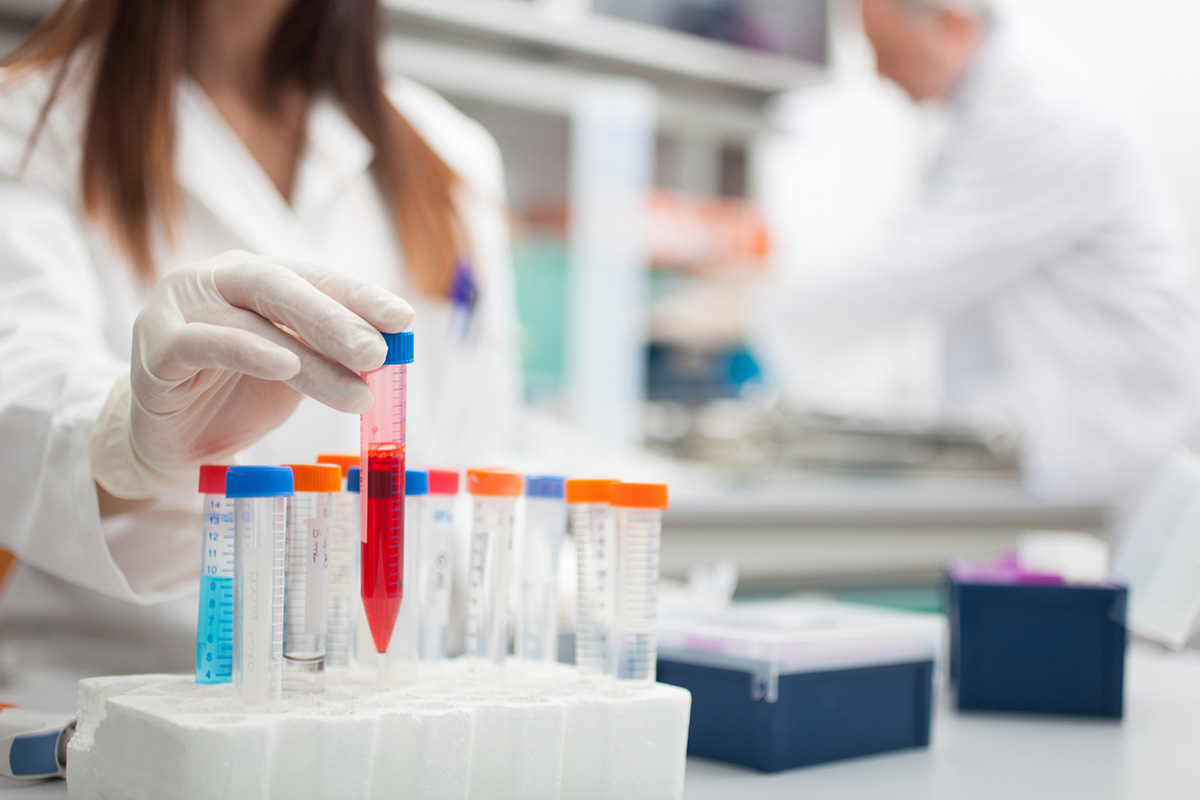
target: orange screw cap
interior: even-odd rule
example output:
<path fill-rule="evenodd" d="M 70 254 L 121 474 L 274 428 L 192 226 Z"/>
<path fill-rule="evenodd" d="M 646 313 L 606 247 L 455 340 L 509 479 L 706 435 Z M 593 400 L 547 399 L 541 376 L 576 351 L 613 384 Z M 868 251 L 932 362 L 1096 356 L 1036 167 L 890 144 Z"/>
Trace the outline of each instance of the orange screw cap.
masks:
<path fill-rule="evenodd" d="M 339 492 L 342 487 L 342 471 L 336 464 L 312 464 L 306 465 L 290 464 L 285 466 L 292 468 L 294 479 L 294 491 L 299 492 Z"/>
<path fill-rule="evenodd" d="M 496 468 L 480 468 L 467 470 L 467 490 L 469 494 L 480 496 L 506 497 L 513 496 L 520 496 L 524 489 L 524 479 L 521 473 L 506 469 Z"/>
<path fill-rule="evenodd" d="M 566 500 L 568 504 L 583 503 L 609 503 L 611 499 L 612 488 L 619 482 L 609 479 L 569 479 L 566 484 Z"/>
<path fill-rule="evenodd" d="M 317 458 L 317 464 L 334 464 L 340 467 L 343 479 L 347 475 L 350 468 L 360 466 L 360 455 L 340 454 L 320 454 Z"/>
<path fill-rule="evenodd" d="M 611 503 L 614 507 L 652 509 L 665 509 L 669 507 L 668 494 L 668 486 L 664 484 L 617 483 L 612 489 Z"/>

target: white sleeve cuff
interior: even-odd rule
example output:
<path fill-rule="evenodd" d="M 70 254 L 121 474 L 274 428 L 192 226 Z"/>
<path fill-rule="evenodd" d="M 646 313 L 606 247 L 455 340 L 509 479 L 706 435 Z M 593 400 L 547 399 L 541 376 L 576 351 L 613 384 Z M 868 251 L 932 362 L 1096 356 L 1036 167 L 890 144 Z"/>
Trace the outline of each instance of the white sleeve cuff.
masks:
<path fill-rule="evenodd" d="M 133 444 L 131 433 L 132 394 L 129 377 L 126 373 L 117 379 L 93 427 L 88 448 L 89 460 L 94 481 L 115 497 L 132 500 L 157 498 L 165 495 L 190 489 L 197 482 L 197 470 L 193 469 L 167 473 L 151 468 L 138 454 Z"/>

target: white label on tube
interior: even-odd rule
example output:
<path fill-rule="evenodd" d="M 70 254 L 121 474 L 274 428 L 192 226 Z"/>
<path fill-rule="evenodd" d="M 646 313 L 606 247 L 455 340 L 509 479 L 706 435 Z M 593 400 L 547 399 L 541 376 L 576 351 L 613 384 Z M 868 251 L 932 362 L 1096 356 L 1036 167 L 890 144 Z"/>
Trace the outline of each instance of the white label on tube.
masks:
<path fill-rule="evenodd" d="M 305 616 L 305 634 L 325 635 L 327 627 L 330 520 L 326 518 L 307 520 L 308 544 L 307 550 Z"/>
<path fill-rule="evenodd" d="M 432 545 L 432 552 L 429 558 L 431 572 L 428 587 L 431 609 L 436 619 L 443 620 L 443 611 L 448 615 L 450 597 L 451 575 L 453 547 L 453 520 L 448 512 L 438 510 L 434 515 L 433 519 L 435 527 Z"/>

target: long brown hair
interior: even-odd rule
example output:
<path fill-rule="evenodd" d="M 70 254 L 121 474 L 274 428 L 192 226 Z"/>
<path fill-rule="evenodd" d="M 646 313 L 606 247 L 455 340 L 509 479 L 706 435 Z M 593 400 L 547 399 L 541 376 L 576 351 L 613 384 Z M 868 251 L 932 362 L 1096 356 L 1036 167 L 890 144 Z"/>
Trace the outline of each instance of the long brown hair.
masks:
<path fill-rule="evenodd" d="M 40 68 L 57 68 L 54 84 L 32 137 L 36 140 L 73 60 L 85 48 L 95 76 L 83 140 L 81 185 L 84 213 L 106 225 L 142 280 L 155 278 L 150 232 L 157 221 L 170 239 L 179 204 L 173 169 L 174 141 L 173 92 L 179 76 L 188 68 L 199 0 L 65 0 L 1 65 L 19 73 Z M 463 228 L 453 199 L 459 178 L 388 101 L 378 60 L 379 18 L 378 0 L 295 0 L 276 30 L 263 67 L 269 103 L 284 85 L 299 85 L 310 94 L 328 90 L 375 148 L 372 171 L 391 209 L 414 285 L 433 296 L 446 296 L 450 291 Z"/>

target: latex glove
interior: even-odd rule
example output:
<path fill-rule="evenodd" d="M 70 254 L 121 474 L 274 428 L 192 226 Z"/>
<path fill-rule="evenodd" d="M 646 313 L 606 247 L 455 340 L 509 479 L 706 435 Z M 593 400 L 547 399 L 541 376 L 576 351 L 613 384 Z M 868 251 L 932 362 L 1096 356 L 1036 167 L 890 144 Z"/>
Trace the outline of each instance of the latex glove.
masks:
<path fill-rule="evenodd" d="M 381 332 L 400 332 L 412 322 L 414 310 L 401 298 L 357 278 L 311 265 L 264 258 L 241 252 L 229 252 L 210 260 L 177 268 L 160 279 L 134 323 L 130 375 L 118 380 L 92 430 L 89 457 L 96 482 L 113 496 L 132 499 L 153 498 L 176 489 L 192 489 L 198 464 L 223 461 L 286 421 L 305 394 L 339 411 L 357 414 L 369 410 L 373 397 L 359 373 L 379 368 L 387 355 Z"/>

